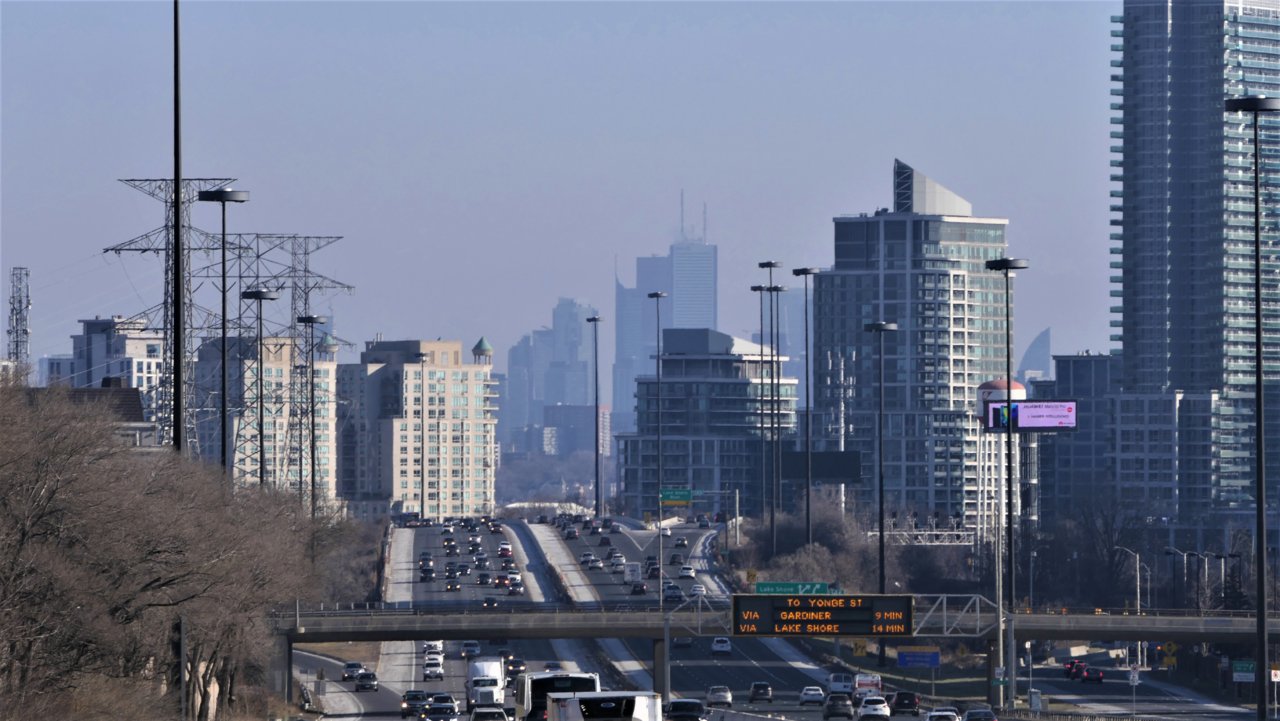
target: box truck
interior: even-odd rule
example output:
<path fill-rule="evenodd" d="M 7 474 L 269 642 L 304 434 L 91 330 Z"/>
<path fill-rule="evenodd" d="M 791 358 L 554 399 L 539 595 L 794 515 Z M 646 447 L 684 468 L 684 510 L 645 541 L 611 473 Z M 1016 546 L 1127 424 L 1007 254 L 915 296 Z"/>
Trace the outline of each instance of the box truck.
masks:
<path fill-rule="evenodd" d="M 653 692 L 603 691 L 605 692 L 551 693 L 547 694 L 546 721 L 662 721 L 661 706 L 661 696 Z"/>
<path fill-rule="evenodd" d="M 465 689 L 467 700 L 467 711 L 477 705 L 502 706 L 505 699 L 504 690 L 506 685 L 505 672 L 505 665 L 502 659 L 497 657 L 480 657 L 469 660 Z M 483 702 L 479 697 L 483 691 Z"/>

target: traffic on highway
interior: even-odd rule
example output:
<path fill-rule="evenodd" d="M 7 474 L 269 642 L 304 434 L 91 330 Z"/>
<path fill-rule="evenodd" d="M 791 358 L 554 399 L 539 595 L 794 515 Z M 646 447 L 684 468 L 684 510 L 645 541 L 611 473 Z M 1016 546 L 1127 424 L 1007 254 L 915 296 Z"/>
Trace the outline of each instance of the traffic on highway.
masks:
<path fill-rule="evenodd" d="M 732 635 L 727 628 L 671 628 L 666 649 L 669 673 L 662 673 L 662 645 L 641 638 L 526 640 L 491 637 L 463 640 L 411 639 L 381 642 L 376 659 L 322 657 L 299 647 L 294 663 L 314 699 L 330 714 L 432 719 L 436 721 L 541 721 L 568 718 L 621 718 L 607 714 L 629 709 L 624 717 L 683 721 L 756 715 L 798 719 L 881 718 L 904 714 L 941 721 L 970 721 L 994 717 L 984 705 L 929 698 L 918 689 L 895 688 L 873 669 L 852 669 L 815 660 L 786 638 Z M 650 609 L 726 608 L 732 594 L 711 560 L 720 527 L 700 518 L 664 523 L 660 530 L 633 520 L 562 516 L 525 519 L 447 519 L 449 523 L 419 522 L 391 529 L 384 597 L 388 604 L 409 604 L 420 613 L 531 613 L 553 605 Z M 1092 713 L 1140 712 L 1147 718 L 1184 718 L 1190 708 L 1198 709 L 1197 718 L 1233 718 L 1243 712 L 1153 683 L 1130 686 L 1129 676 L 1097 660 L 1074 659 L 1073 668 L 1036 668 L 1034 685 L 1043 695 Z M 663 705 L 660 692 L 669 682 L 669 696 Z"/>

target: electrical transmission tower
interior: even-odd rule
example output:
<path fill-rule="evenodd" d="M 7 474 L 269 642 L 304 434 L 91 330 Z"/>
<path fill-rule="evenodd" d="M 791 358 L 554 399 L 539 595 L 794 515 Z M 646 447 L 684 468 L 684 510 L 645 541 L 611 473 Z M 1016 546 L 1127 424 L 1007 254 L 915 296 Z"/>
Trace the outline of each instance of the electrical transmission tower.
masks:
<path fill-rule="evenodd" d="M 8 351 L 8 359 L 21 369 L 25 369 L 29 361 L 30 341 L 29 313 L 31 305 L 29 286 L 29 269 L 25 267 L 15 267 L 11 269 L 10 281 L 9 322 L 7 332 L 9 338 Z"/>

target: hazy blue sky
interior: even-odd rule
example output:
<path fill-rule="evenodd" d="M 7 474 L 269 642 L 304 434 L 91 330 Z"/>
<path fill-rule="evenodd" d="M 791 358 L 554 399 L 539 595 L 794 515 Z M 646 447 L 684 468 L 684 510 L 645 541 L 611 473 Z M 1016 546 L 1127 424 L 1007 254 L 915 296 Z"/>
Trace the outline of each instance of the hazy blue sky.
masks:
<path fill-rule="evenodd" d="M 629 284 L 635 256 L 664 252 L 678 232 L 679 191 L 684 188 L 692 217 L 709 204 L 710 240 L 720 246 L 720 329 L 746 337 L 758 323 L 756 260 L 779 259 L 789 267 L 831 265 L 833 216 L 891 206 L 891 162 L 898 157 L 972 201 L 976 214 L 1009 218 L 1010 253 L 1033 261 L 1016 285 L 1018 345 L 1052 325 L 1055 352 L 1107 349 L 1108 325 L 1110 16 L 1120 9 L 1115 2 L 673 3 L 193 2 L 183 5 L 184 176 L 238 178 L 253 200 L 230 210 L 230 230 L 346 236 L 313 259 L 316 270 L 357 287 L 329 302 L 341 336 L 360 343 L 372 336 L 490 338 L 504 367 L 506 350 L 520 335 L 547 323 L 557 297 L 576 296 L 612 318 L 614 267 Z M 0 1 L 0 265 L 32 268 L 33 357 L 69 351 L 77 318 L 135 313 L 161 300 L 161 268 L 154 257 L 113 257 L 99 251 L 163 224 L 162 204 L 117 182 L 118 178 L 172 176 L 171 5 L 166 2 L 14 2 Z M 193 220 L 209 231 L 220 229 L 216 206 L 197 206 Z M 606 324 L 600 350 L 612 358 L 612 332 Z"/>

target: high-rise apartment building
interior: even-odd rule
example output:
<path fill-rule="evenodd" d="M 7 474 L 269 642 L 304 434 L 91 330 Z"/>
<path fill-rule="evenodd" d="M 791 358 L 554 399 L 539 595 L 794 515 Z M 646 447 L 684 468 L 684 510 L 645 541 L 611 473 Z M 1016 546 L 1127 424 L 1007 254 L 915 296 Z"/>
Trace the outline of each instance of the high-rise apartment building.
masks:
<path fill-rule="evenodd" d="M 142 392 L 144 412 L 147 421 L 154 421 L 155 396 L 161 380 L 163 333 L 146 327 L 146 320 L 113 316 L 79 320 L 83 332 L 72 336 L 72 354 L 47 357 L 40 359 L 42 384 L 86 388 L 109 386 L 136 388 Z"/>
<path fill-rule="evenodd" d="M 1210 428 L 1214 459 L 1204 467 L 1177 467 L 1177 493 L 1183 513 L 1251 506 L 1253 469 L 1254 296 L 1253 291 L 1253 151 L 1250 115 L 1223 111 L 1226 97 L 1280 94 L 1280 3 L 1269 1 L 1126 0 L 1122 15 L 1114 17 L 1117 58 L 1113 60 L 1114 165 L 1113 247 L 1118 319 L 1111 321 L 1123 351 L 1120 382 L 1123 392 L 1150 403 L 1152 394 L 1170 394 L 1169 408 L 1184 406 L 1172 396 L 1191 393 L 1212 418 L 1187 419 L 1191 436 Z M 1265 381 L 1271 396 L 1280 380 L 1280 328 L 1264 327 Z M 1280 155 L 1280 120 L 1263 114 L 1260 152 L 1264 158 Z M 1274 270 L 1280 262 L 1275 224 L 1263 220 L 1263 265 Z M 1274 204 L 1280 181 L 1264 164 L 1262 202 Z M 1280 451 L 1280 423 L 1268 424 L 1269 449 Z M 1266 461 L 1271 479 L 1280 478 L 1279 452 L 1270 452 Z M 1166 443 L 1151 448 L 1151 457 L 1169 457 Z"/>
<path fill-rule="evenodd" d="M 984 516 L 994 508 L 996 486 L 982 469 L 998 467 L 993 459 L 979 456 L 1003 451 L 981 444 L 979 386 L 1005 377 L 1005 287 L 1002 274 L 985 269 L 985 262 L 1005 256 L 1007 219 L 975 217 L 968 202 L 898 160 L 894 169 L 894 209 L 835 218 L 834 267 L 814 276 L 814 410 L 832 426 L 824 431 L 837 449 L 859 451 L 863 460 L 862 479 L 876 479 L 880 341 L 884 349 L 884 461 L 887 510 L 905 515 L 915 511 L 921 517 L 962 514 L 969 528 L 993 527 Z M 863 328 L 872 321 L 896 322 L 899 330 L 878 335 Z M 855 501 L 869 504 L 874 498 L 874 484 L 867 483 L 855 493 Z"/>
<path fill-rule="evenodd" d="M 683 238 L 670 246 L 668 255 L 636 258 L 635 286 L 627 287 L 616 281 L 615 304 L 615 358 L 612 380 L 613 409 L 612 426 L 616 432 L 630 432 L 636 429 L 635 404 L 636 377 L 655 372 L 654 358 L 657 344 L 655 301 L 647 297 L 650 292 L 664 292 L 669 296 L 662 299 L 662 328 L 716 328 L 718 323 L 718 248 L 704 239 Z"/>
<path fill-rule="evenodd" d="M 420 513 L 429 518 L 490 513 L 494 506 L 494 479 L 500 455 L 495 435 L 497 404 L 492 368 L 492 349 L 483 338 L 471 349 L 471 362 L 466 362 L 460 341 L 368 341 L 358 363 L 338 366 L 339 421 L 338 440 L 339 494 L 353 515 L 368 518 L 408 512 Z"/>
<path fill-rule="evenodd" d="M 666 329 L 663 334 L 661 423 L 663 459 L 661 488 L 691 490 L 694 512 L 732 511 L 736 503 L 745 515 L 762 506 L 761 439 L 772 425 L 779 428 L 783 439 L 793 436 L 796 423 L 796 379 L 778 375 L 778 404 L 772 404 L 769 389 L 775 366 L 773 355 L 759 345 L 708 329 Z M 619 458 L 620 500 L 626 513 L 636 517 L 658 513 L 657 429 L 659 424 L 657 375 L 638 377 L 635 395 L 640 428 L 636 432 L 619 434 Z"/>

